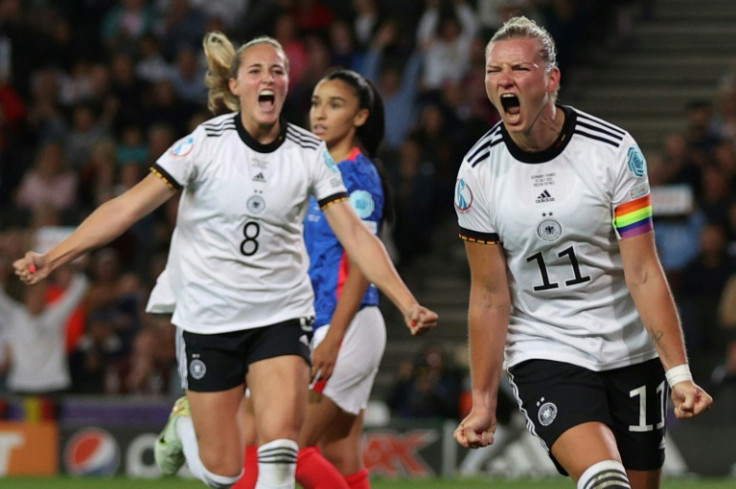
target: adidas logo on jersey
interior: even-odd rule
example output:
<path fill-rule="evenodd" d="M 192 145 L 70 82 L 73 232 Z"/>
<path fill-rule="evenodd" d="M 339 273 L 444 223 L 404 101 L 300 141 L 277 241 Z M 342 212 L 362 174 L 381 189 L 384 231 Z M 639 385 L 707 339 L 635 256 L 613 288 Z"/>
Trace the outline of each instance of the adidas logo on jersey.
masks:
<path fill-rule="evenodd" d="M 538 203 L 542 203 L 551 202 L 555 201 L 554 197 L 552 197 L 550 193 L 545 189 L 537 198 L 535 202 Z"/>
<path fill-rule="evenodd" d="M 252 179 L 252 180 L 256 182 L 265 183 L 266 181 L 266 180 L 262 172 L 257 173 Z"/>

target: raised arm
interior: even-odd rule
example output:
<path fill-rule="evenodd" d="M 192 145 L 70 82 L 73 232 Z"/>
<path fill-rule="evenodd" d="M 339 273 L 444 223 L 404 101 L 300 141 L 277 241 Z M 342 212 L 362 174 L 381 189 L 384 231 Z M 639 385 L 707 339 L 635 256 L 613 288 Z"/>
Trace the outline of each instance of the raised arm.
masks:
<path fill-rule="evenodd" d="M 456 429 L 454 437 L 461 445 L 471 448 L 479 448 L 493 443 L 493 434 L 496 428 L 496 410 L 510 310 L 510 295 L 506 273 L 506 262 L 501 246 L 467 242 L 465 243 L 471 274 L 471 285 L 468 320 L 472 391 L 472 410 Z"/>
<path fill-rule="evenodd" d="M 672 398 L 675 408 L 675 415 L 679 418 L 688 418 L 701 413 L 712 404 L 712 397 L 693 382 L 689 369 L 687 355 L 681 326 L 673 298 L 656 251 L 653 231 L 637 236 L 624 239 L 619 242 L 627 284 L 643 322 L 658 352 L 672 390 Z"/>
<path fill-rule="evenodd" d="M 27 284 L 34 284 L 46 278 L 52 271 L 91 250 L 108 243 L 120 235 L 139 219 L 151 212 L 172 196 L 175 191 L 154 174 L 150 174 L 140 182 L 123 194 L 103 204 L 90 214 L 70 236 L 43 255 L 30 251 L 22 258 L 14 262 L 15 273 Z"/>
<path fill-rule="evenodd" d="M 378 287 L 396 306 L 403 313 L 406 324 L 413 334 L 420 334 L 435 326 L 437 322 L 437 314 L 419 304 L 411 292 L 396 271 L 381 241 L 364 225 L 355 212 L 349 202 L 343 201 L 330 205 L 323 209 L 328 222 L 348 254 L 352 262 L 356 263 L 366 277 Z"/>

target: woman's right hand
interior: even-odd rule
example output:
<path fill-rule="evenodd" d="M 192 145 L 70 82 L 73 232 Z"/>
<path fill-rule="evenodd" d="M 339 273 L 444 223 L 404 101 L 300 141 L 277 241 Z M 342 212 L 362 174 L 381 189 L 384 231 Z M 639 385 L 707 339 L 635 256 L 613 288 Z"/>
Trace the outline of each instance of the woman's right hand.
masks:
<path fill-rule="evenodd" d="M 50 264 L 44 255 L 34 252 L 28 251 L 23 258 L 16 260 L 13 264 L 15 273 L 22 281 L 28 285 L 32 285 L 38 283 L 47 277 L 52 272 Z"/>
<path fill-rule="evenodd" d="M 410 330 L 412 335 L 416 336 L 425 334 L 437 326 L 438 316 L 435 312 L 425 307 L 418 304 L 415 304 L 407 310 L 404 315 L 406 324 Z"/>

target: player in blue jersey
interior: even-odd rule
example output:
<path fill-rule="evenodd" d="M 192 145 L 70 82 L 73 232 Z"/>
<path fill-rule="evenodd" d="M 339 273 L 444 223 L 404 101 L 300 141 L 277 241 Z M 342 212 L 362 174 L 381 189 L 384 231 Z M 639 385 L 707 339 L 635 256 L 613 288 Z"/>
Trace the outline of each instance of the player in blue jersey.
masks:
<path fill-rule="evenodd" d="M 366 489 L 370 487 L 367 471 L 363 464 L 361 444 L 364 412 L 386 343 L 385 323 L 378 306 L 378 290 L 348 257 L 329 225 L 325 215 L 315 200 L 311 200 L 305 220 L 305 240 L 310 259 L 309 274 L 315 294 L 316 321 L 312 345 L 312 392 L 299 442 L 300 450 L 295 479 L 306 489 L 345 487 L 352 489 Z M 337 162 L 352 205 L 368 229 L 377 236 L 383 224 L 392 218 L 392 207 L 387 182 L 373 160 L 384 133 L 384 114 L 382 100 L 370 82 L 352 70 L 339 69 L 329 74 L 316 85 L 313 93 L 310 114 L 310 127 L 313 133 L 325 141 L 332 157 Z M 324 466 L 324 460 L 314 454 L 318 449 L 335 466 L 345 482 L 332 479 L 332 468 Z M 252 479 L 247 473 L 255 463 L 246 457 L 246 479 Z M 238 489 L 253 489 L 251 481 L 234 486 Z"/>
<path fill-rule="evenodd" d="M 378 306 L 378 290 L 348 258 L 343 248 L 327 224 L 324 214 L 312 199 L 305 222 L 305 239 L 310 257 L 309 273 L 315 293 L 316 318 L 312 357 L 312 375 L 317 381 L 313 389 L 322 395 L 312 395 L 300 439 L 301 448 L 319 445 L 325 457 L 343 474 L 351 489 L 369 489 L 368 475 L 363 465 L 361 441 L 364 412 L 386 343 L 385 323 Z M 310 127 L 312 132 L 327 142 L 328 149 L 339 167 L 352 205 L 363 222 L 377 236 L 384 222 L 391 222 L 392 206 L 387 180 L 373 161 L 384 134 L 384 114 L 382 101 L 376 89 L 365 78 L 350 70 L 338 70 L 325 77 L 314 89 L 310 113 Z"/>

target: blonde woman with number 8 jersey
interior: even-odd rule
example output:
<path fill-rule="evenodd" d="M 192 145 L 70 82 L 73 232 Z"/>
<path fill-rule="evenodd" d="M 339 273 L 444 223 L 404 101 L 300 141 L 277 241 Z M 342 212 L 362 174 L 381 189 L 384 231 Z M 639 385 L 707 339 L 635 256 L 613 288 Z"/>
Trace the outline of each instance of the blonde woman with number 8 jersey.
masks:
<path fill-rule="evenodd" d="M 403 312 L 407 326 L 415 333 L 436 326 L 437 314 L 419 305 L 394 269 L 380 241 L 366 229 L 349 204 L 342 179 L 323 142 L 310 133 L 286 122 L 281 116 L 288 88 L 288 60 L 280 44 L 270 37 L 259 37 L 237 48 L 221 33 L 208 33 L 203 42 L 208 65 L 209 108 L 216 112 L 223 105 L 232 112 L 203 122 L 158 159 L 149 176 L 121 196 L 100 206 L 64 241 L 44 255 L 31 252 L 14 263 L 16 274 L 30 285 L 44 279 L 53 269 L 113 239 L 182 189 L 178 215 L 162 286 L 169 289 L 153 296 L 163 304 L 148 304 L 153 311 L 173 308 L 172 322 L 177 328 L 178 362 L 187 397 L 178 400 L 154 448 L 155 459 L 164 474 L 175 474 L 185 461 L 191 473 L 212 488 L 230 488 L 242 474 L 242 450 L 237 415 L 247 382 L 253 400 L 259 441 L 260 471 L 257 489 L 293 488 L 298 436 L 303 420 L 310 366 L 309 342 L 314 311 L 301 225 L 311 195 L 319 201 L 332 227 L 353 260 Z"/>

